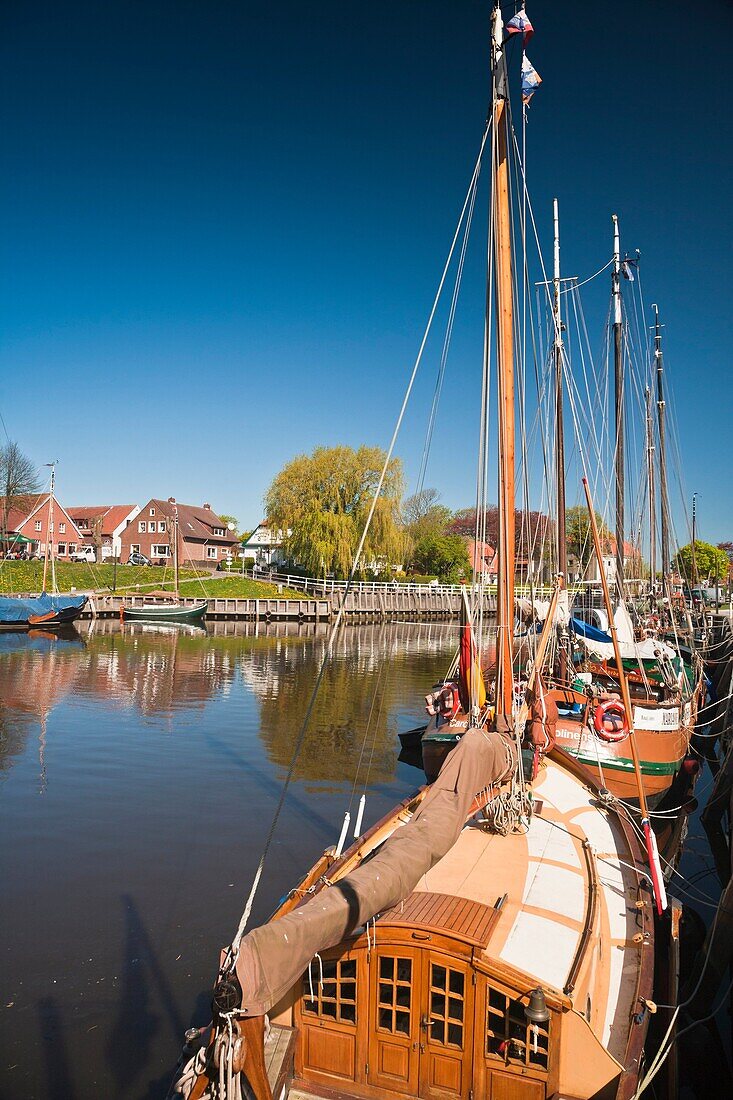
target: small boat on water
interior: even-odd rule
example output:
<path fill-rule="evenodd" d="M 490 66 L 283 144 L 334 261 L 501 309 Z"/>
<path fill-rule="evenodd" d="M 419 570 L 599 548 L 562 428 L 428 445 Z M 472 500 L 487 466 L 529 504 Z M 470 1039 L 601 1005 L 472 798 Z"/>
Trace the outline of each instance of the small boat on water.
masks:
<path fill-rule="evenodd" d="M 75 595 L 58 593 L 55 582 L 56 578 L 53 551 L 53 514 L 55 479 L 55 464 L 52 463 L 49 498 L 49 536 L 45 549 L 42 592 L 37 596 L 0 596 L 0 629 L 16 630 L 23 627 L 43 626 L 47 628 L 60 627 L 73 623 L 81 614 L 88 600 L 86 595 Z M 53 591 L 49 594 L 46 590 L 49 567 Z"/>
<path fill-rule="evenodd" d="M 310 719 L 323 669 L 310 702 L 291 700 L 302 716 L 293 760 L 238 929 L 219 961 L 209 1026 L 192 1029 L 170 1095 L 188 1100 L 224 1100 L 323 1097 L 423 1100 L 548 1100 L 559 1097 L 629 1100 L 637 1088 L 653 992 L 654 908 L 661 913 L 667 902 L 647 817 L 638 825 L 583 764 L 555 746 L 552 706 L 542 698 L 564 580 L 559 573 L 525 682 L 515 678 L 515 473 L 513 283 L 510 162 L 514 136 L 510 117 L 503 20 L 498 6 L 491 15 L 492 103 L 464 212 L 473 199 L 485 150 L 491 176 L 488 252 L 487 301 L 495 294 L 495 310 L 485 314 L 481 448 L 488 446 L 489 378 L 497 381 L 500 538 L 496 662 L 485 680 L 478 657 L 485 639 L 480 580 L 467 601 L 454 686 L 444 686 L 430 705 L 463 723 L 435 778 L 361 835 L 362 808 L 357 817 L 352 846 L 343 850 L 351 815 L 346 814 L 340 838 L 291 890 L 264 924 L 247 932 L 247 923 L 279 813 Z M 486 508 L 485 450 L 479 459 L 477 514 Z M 640 806 L 646 811 L 643 787 L 634 750 Z M 486 351 L 497 341 L 495 377 Z M 337 613 L 324 660 L 342 621 Z M 509 27 L 523 35 L 522 11 Z M 629 713 L 627 685 L 621 672 L 624 706 Z M 355 555 L 349 585 L 356 572 L 361 545 Z"/>
<path fill-rule="evenodd" d="M 135 606 L 123 604 L 120 609 L 120 621 L 155 622 L 177 624 L 202 625 L 209 605 L 205 600 L 192 604 L 181 604 L 179 588 L 179 530 L 177 505 L 174 506 L 173 558 L 174 562 L 174 593 L 162 592 L 150 593 L 150 598 L 157 597 L 157 602 Z"/>

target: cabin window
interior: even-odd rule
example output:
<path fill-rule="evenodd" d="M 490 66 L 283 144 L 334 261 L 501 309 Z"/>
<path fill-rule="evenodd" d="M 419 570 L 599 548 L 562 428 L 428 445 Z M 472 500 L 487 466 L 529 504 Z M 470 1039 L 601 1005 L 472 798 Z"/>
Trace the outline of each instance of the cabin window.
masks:
<path fill-rule="evenodd" d="M 488 1058 L 497 1058 L 508 1064 L 518 1064 L 546 1070 L 548 1065 L 549 1033 L 547 1027 L 532 1025 L 526 1020 L 524 1003 L 488 986 L 487 1005 L 486 1054 Z"/>
<path fill-rule="evenodd" d="M 430 989 L 430 1017 L 431 1039 L 445 1046 L 463 1049 L 465 984 L 465 975 L 461 972 L 445 966 L 431 964 Z"/>
<path fill-rule="evenodd" d="M 323 980 L 321 985 L 320 965 L 316 959 L 311 965 L 311 979 L 313 986 L 313 997 L 311 1000 L 310 985 L 308 974 L 304 975 L 303 984 L 303 1014 L 332 1019 L 341 1023 L 356 1024 L 356 960 L 343 959 L 323 962 Z"/>
<path fill-rule="evenodd" d="M 379 962 L 378 1011 L 378 1030 L 392 1034 L 401 1034 L 409 1036 L 411 1032 L 410 1020 L 412 984 L 412 960 L 408 958 L 381 956 Z"/>

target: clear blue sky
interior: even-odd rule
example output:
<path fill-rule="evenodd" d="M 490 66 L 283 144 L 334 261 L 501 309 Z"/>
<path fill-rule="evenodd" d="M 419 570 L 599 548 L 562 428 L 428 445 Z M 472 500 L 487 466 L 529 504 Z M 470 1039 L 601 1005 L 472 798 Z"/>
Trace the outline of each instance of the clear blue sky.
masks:
<path fill-rule="evenodd" d="M 0 18 L 0 408 L 10 433 L 39 464 L 57 458 L 60 498 L 69 503 L 129 502 L 170 495 L 237 515 L 244 527 L 257 523 L 266 486 L 285 460 L 318 444 L 387 444 L 481 136 L 487 101 L 489 3 L 441 0 L 254 4 L 245 0 L 129 0 L 42 4 L 7 0 Z M 529 3 L 536 32 L 528 53 L 544 79 L 530 113 L 530 185 L 547 244 L 553 194 L 561 200 L 564 271 L 582 276 L 598 268 L 610 255 L 610 213 L 619 213 L 624 246 L 641 249 L 646 299 L 660 303 L 685 455 L 687 488 L 700 491 L 701 536 L 733 539 L 733 504 L 728 457 L 733 381 L 730 376 L 731 140 L 729 78 L 722 62 L 733 38 L 733 7 L 722 0 L 692 9 L 687 2 Z M 440 444 L 428 478 L 451 507 L 471 504 L 473 459 L 451 462 Z M 433 374 L 430 366 L 400 451 L 411 479 L 416 477 Z M 461 371 L 478 371 L 479 355 L 465 339 L 449 384 L 449 419 L 460 416 Z M 608 290 L 598 279 L 593 317 L 597 347 Z"/>

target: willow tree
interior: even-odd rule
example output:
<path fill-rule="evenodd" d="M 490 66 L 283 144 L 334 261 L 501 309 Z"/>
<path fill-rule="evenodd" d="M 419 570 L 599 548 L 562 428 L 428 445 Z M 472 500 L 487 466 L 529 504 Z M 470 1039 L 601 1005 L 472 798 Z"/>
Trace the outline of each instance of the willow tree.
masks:
<path fill-rule="evenodd" d="M 310 455 L 297 456 L 282 469 L 270 486 L 265 501 L 268 522 L 285 533 L 284 548 L 289 557 L 314 576 L 327 572 L 341 578 L 348 574 L 371 506 L 373 502 L 386 455 L 380 448 L 360 447 L 357 451 L 345 446 L 332 448 L 319 447 Z M 392 459 L 389 464 L 382 489 L 360 559 L 360 572 L 401 564 L 406 551 L 405 538 L 398 524 L 403 485 L 402 465 L 399 459 Z"/>

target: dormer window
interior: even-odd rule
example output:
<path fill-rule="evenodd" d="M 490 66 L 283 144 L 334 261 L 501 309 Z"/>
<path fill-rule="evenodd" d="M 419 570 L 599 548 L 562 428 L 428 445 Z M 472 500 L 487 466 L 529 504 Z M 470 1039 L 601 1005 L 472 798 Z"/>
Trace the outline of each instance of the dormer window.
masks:
<path fill-rule="evenodd" d="M 215 536 L 224 537 L 226 532 L 223 528 L 213 527 L 213 532 Z"/>

